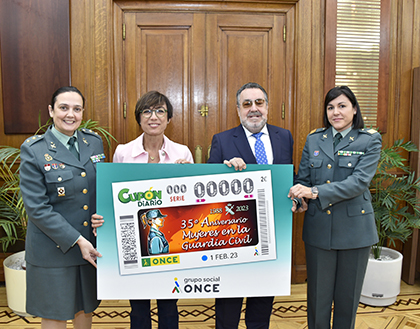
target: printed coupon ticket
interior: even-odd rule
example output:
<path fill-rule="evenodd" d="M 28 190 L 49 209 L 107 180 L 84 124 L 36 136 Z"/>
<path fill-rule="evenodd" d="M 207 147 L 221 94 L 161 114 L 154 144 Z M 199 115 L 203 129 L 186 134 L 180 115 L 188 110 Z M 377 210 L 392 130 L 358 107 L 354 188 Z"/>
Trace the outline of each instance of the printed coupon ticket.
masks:
<path fill-rule="evenodd" d="M 164 179 L 112 183 L 112 189 L 120 271 L 121 275 L 234 264 L 265 261 L 276 259 L 276 249 L 271 174 L 270 170 Z"/>

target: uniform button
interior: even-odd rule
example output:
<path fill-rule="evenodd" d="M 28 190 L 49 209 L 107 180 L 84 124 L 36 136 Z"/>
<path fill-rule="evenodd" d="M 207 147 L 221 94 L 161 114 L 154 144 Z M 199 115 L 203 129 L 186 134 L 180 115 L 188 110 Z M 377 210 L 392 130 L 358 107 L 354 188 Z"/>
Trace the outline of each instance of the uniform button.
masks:
<path fill-rule="evenodd" d="M 330 180 L 327 180 L 326 183 L 329 184 L 331 183 Z"/>
<path fill-rule="evenodd" d="M 82 172 L 81 175 L 83 177 L 85 177 L 86 176 L 86 172 Z"/>
<path fill-rule="evenodd" d="M 311 167 L 314 167 L 314 164 L 311 164 Z"/>
<path fill-rule="evenodd" d="M 328 209 L 326 213 L 329 215 L 331 214 L 331 211 L 329 210 Z"/>
<path fill-rule="evenodd" d="M 89 207 L 86 205 L 84 205 L 83 208 L 84 210 L 88 210 Z"/>
<path fill-rule="evenodd" d="M 330 202 L 329 206 L 331 207 L 332 205 Z"/>
<path fill-rule="evenodd" d="M 62 181 L 62 177 L 58 177 L 58 181 L 62 182 L 60 181 Z"/>
<path fill-rule="evenodd" d="M 332 165 L 331 167 L 331 164 L 328 164 L 327 167 L 329 169 L 331 169 Z"/>
<path fill-rule="evenodd" d="M 350 163 L 348 163 L 348 167 L 351 167 L 353 165 Z"/>
<path fill-rule="evenodd" d="M 59 248 L 60 248 L 58 244 L 56 247 Z"/>
<path fill-rule="evenodd" d="M 87 221 L 84 221 L 83 224 L 85 227 L 89 225 Z"/>
<path fill-rule="evenodd" d="M 361 213 L 364 214 L 365 212 L 365 210 L 362 210 Z"/>
<path fill-rule="evenodd" d="M 85 194 L 89 191 L 87 189 L 83 189 L 82 193 L 83 191 L 83 194 Z"/>

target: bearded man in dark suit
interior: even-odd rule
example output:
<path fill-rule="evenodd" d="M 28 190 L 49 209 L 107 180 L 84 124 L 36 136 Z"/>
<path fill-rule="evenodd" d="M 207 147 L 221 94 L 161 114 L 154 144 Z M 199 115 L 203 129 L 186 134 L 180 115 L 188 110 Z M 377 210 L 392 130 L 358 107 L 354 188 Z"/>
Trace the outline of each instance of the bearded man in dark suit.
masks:
<path fill-rule="evenodd" d="M 293 139 L 289 130 L 267 124 L 267 117 L 269 105 L 266 91 L 259 84 L 250 82 L 242 86 L 237 92 L 237 109 L 241 124 L 237 127 L 220 133 L 213 136 L 210 154 L 208 163 L 223 163 L 238 170 L 246 169 L 246 164 L 292 164 L 293 152 Z M 272 304 L 274 297 L 248 297 L 246 303 L 246 311 L 245 320 L 247 328 L 258 329 L 269 328 L 270 317 L 272 309 Z M 229 329 L 238 328 L 242 306 L 243 298 L 216 298 L 216 329 Z"/>

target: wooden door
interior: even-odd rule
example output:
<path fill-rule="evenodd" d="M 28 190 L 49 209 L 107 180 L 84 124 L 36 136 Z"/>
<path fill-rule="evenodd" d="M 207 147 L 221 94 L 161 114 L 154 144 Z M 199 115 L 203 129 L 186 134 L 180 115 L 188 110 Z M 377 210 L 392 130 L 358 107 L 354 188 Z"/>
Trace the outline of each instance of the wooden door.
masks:
<path fill-rule="evenodd" d="M 174 108 L 174 115 L 165 132 L 170 139 L 192 147 L 194 139 L 195 123 L 193 109 L 197 107 L 196 100 L 202 101 L 203 97 L 202 92 L 203 78 L 199 68 L 204 66 L 200 54 L 204 49 L 204 34 L 203 21 L 199 15 L 184 13 L 124 13 L 125 29 L 126 40 L 122 43 L 123 49 L 123 59 L 122 95 L 125 95 L 126 111 L 119 135 L 122 142 L 125 143 L 134 139 L 142 133 L 135 119 L 134 113 L 136 101 L 147 91 L 156 90 L 166 95 L 170 100 Z M 194 81 L 200 81 L 199 88 L 195 87 Z M 198 139 L 196 143 L 202 143 Z"/>
<path fill-rule="evenodd" d="M 211 132 L 215 133 L 232 128 L 240 123 L 236 108 L 236 92 L 244 84 L 248 82 L 257 82 L 265 88 L 269 97 L 269 113 L 268 122 L 285 128 L 285 122 L 281 116 L 281 105 L 284 101 L 285 89 L 285 44 L 283 40 L 282 33 L 285 22 L 284 14 L 250 14 L 214 14 L 208 15 L 208 27 L 206 31 L 209 40 L 207 49 L 209 61 L 207 67 L 209 79 L 212 87 L 208 87 L 207 99 L 211 105 L 209 111 L 216 116 L 216 123 Z"/>
<path fill-rule="evenodd" d="M 125 25 L 125 39 L 121 44 L 123 56 L 121 92 L 126 103 L 127 112 L 120 131 L 116 134 L 123 143 L 127 142 L 139 136 L 141 131 L 134 117 L 134 110 L 137 99 L 148 90 L 157 90 L 168 96 L 174 107 L 174 116 L 164 135 L 177 142 L 188 145 L 197 163 L 206 162 L 212 137 L 216 133 L 229 129 L 240 124 L 236 109 L 236 91 L 245 83 L 252 81 L 261 84 L 269 93 L 269 122 L 282 127 L 289 128 L 283 119 L 281 111 L 286 89 L 285 82 L 286 49 L 282 34 L 285 18 L 283 14 L 233 14 L 197 12 L 192 13 L 138 12 L 126 12 L 122 19 Z"/>

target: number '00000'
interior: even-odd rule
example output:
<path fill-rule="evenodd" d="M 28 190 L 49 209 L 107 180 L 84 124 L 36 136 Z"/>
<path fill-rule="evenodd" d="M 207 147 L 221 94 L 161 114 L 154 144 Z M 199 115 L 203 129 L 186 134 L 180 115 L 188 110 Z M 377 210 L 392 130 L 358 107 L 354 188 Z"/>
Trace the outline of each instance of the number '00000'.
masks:
<path fill-rule="evenodd" d="M 254 184 L 251 178 L 245 178 L 242 183 L 239 179 L 233 179 L 230 183 L 226 180 L 221 180 L 218 185 L 215 181 L 210 181 L 205 185 L 201 182 L 197 182 L 194 186 L 194 193 L 197 198 L 203 198 L 206 194 L 210 197 L 215 197 L 219 192 L 221 196 L 226 196 L 230 193 L 234 193 L 232 194 L 237 195 L 243 191 L 245 194 L 249 194 L 253 192 L 254 188 Z"/>

